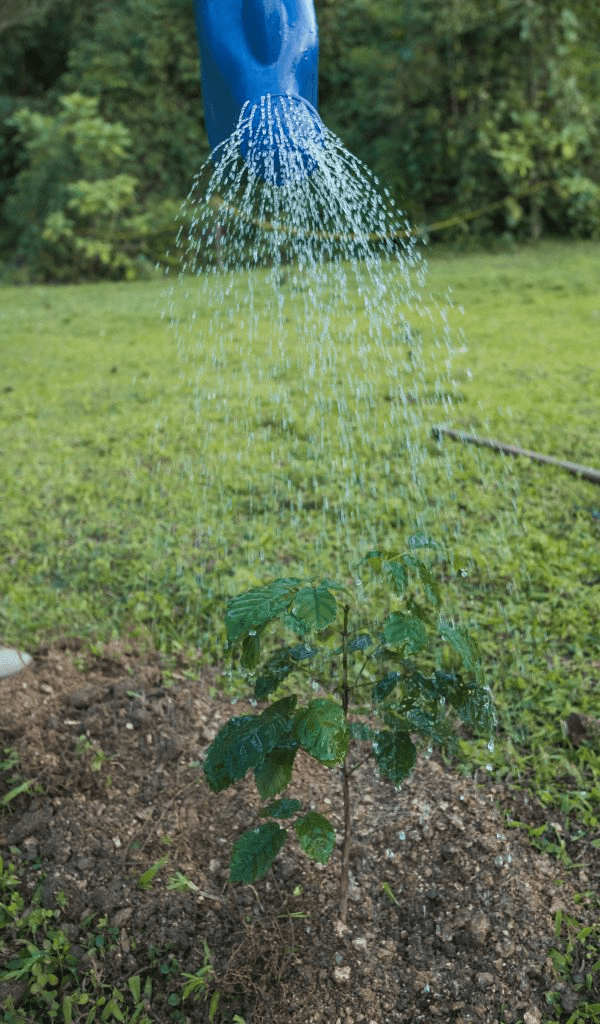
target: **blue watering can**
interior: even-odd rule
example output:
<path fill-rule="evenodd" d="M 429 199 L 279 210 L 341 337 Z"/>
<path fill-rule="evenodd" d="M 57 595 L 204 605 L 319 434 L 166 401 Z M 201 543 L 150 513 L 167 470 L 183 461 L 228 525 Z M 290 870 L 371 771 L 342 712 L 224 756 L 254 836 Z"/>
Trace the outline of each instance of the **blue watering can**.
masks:
<path fill-rule="evenodd" d="M 238 129 L 240 149 L 255 175 L 280 185 L 311 173 L 317 167 L 319 151 L 324 145 L 324 129 L 316 109 L 318 100 L 318 33 L 313 0 L 194 0 L 196 22 L 201 58 L 205 120 L 213 161 L 218 162 L 226 147 L 222 145 Z"/>

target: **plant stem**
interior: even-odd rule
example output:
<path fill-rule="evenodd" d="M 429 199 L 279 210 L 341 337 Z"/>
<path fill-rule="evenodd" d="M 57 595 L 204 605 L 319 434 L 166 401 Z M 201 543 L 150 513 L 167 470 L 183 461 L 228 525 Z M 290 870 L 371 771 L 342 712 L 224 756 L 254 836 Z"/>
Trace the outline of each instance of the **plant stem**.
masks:
<path fill-rule="evenodd" d="M 349 765 L 349 755 L 347 755 L 342 766 L 342 777 L 344 824 L 340 886 L 340 919 L 344 925 L 347 921 L 349 880 L 349 864 L 351 829 L 351 816 L 349 780 L 351 772 Z M 344 613 L 342 639 L 342 703 L 344 714 L 347 718 L 350 698 L 350 691 L 348 677 L 348 629 L 349 605 L 344 605 Z"/>

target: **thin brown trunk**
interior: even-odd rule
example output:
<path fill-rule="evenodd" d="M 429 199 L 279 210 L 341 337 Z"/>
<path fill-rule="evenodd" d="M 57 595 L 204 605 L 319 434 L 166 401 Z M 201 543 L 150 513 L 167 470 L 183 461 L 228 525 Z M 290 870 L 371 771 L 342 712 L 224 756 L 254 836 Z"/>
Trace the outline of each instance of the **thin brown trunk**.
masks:
<path fill-rule="evenodd" d="M 340 919 L 343 924 L 347 924 L 349 881 L 349 867 L 351 832 L 351 812 L 349 779 L 350 775 L 349 766 L 349 758 L 345 759 L 342 769 L 342 777 L 344 820 L 344 832 L 342 850 L 340 889 Z"/>
<path fill-rule="evenodd" d="M 344 925 L 347 921 L 349 881 L 349 867 L 351 832 L 351 815 L 349 779 L 351 772 L 349 765 L 349 755 L 344 760 L 342 768 L 342 779 L 344 822 L 340 886 L 340 919 Z M 348 628 L 349 606 L 345 604 L 344 609 L 342 640 L 342 704 L 345 716 L 347 716 L 349 706 L 350 694 L 348 675 Z"/>

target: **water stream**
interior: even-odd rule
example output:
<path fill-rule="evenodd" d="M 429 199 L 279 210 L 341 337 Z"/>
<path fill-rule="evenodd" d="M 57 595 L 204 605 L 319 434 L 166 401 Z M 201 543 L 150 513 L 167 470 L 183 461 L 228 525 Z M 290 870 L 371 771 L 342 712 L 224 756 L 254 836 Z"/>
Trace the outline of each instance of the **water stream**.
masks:
<path fill-rule="evenodd" d="M 281 126 L 282 109 L 271 109 L 268 98 L 243 112 L 237 132 L 200 171 L 188 196 L 179 237 L 181 273 L 168 298 L 182 367 L 194 403 L 199 447 L 189 458 L 189 471 L 198 479 L 201 539 L 232 559 L 266 562 L 271 573 L 290 561 L 306 572 L 345 570 L 367 547 L 402 545 L 405 535 L 422 529 L 442 536 L 448 530 L 447 493 L 451 472 L 448 447 L 434 443 L 431 426 L 448 418 L 456 388 L 452 375 L 453 336 L 448 326 L 447 301 L 427 294 L 425 265 L 403 214 L 393 205 L 389 193 L 334 135 L 297 109 L 292 124 Z M 302 149 L 293 146 L 294 132 L 302 141 Z M 436 471 L 424 471 L 434 458 Z"/>

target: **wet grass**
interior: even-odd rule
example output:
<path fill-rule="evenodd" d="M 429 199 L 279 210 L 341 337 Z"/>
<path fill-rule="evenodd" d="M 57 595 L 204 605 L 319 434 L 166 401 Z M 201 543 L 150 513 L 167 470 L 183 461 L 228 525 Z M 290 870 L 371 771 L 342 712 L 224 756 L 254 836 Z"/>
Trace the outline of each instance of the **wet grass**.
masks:
<path fill-rule="evenodd" d="M 341 465 L 350 440 L 337 428 L 336 402 L 319 407 L 327 446 L 314 446 L 315 424 L 306 412 L 317 389 L 303 360 L 302 294 L 289 275 L 281 284 L 288 297 L 294 358 L 284 359 L 272 336 L 266 279 L 259 272 L 254 281 L 257 308 L 266 306 L 250 352 L 244 350 L 245 332 L 236 315 L 236 288 L 242 296 L 248 284 L 241 274 L 225 307 L 199 309 L 195 295 L 178 299 L 179 330 L 222 331 L 207 362 L 167 328 L 163 283 L 10 289 L 0 292 L 0 332 L 5 338 L 0 379 L 0 640 L 26 648 L 62 636 L 82 636 L 97 644 L 114 635 L 142 634 L 163 651 L 212 660 L 221 655 L 226 596 L 278 574 L 348 572 L 368 534 L 360 515 L 362 502 L 383 545 L 398 545 L 414 525 L 403 474 L 410 456 L 390 418 L 387 355 L 371 351 L 367 365 L 352 351 L 338 353 L 339 397 L 347 393 L 347 381 L 369 378 L 370 427 L 356 472 L 350 446 L 344 488 L 358 511 L 342 534 L 335 521 L 341 486 L 330 465 Z M 509 254 L 465 256 L 432 255 L 429 289 L 444 307 L 449 287 L 455 304 L 446 311 L 457 346 L 451 375 L 440 383 L 428 370 L 420 384 L 418 429 L 425 458 L 419 469 L 426 525 L 443 543 L 436 565 L 450 613 L 469 623 L 479 635 L 502 719 L 495 754 L 477 748 L 476 757 L 503 778 L 532 780 L 540 799 L 591 829 L 598 828 L 598 750 L 591 742 L 574 747 L 562 724 L 571 712 L 595 715 L 600 677 L 600 493 L 598 486 L 549 467 L 431 438 L 431 428 L 440 422 L 599 468 L 598 427 L 600 297 L 597 290 L 598 244 L 544 244 Z M 351 302 L 331 314 L 330 330 L 342 339 L 346 316 L 359 317 Z M 421 330 L 427 357 L 440 324 Z M 258 367 L 249 393 L 247 373 Z"/>

